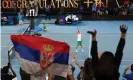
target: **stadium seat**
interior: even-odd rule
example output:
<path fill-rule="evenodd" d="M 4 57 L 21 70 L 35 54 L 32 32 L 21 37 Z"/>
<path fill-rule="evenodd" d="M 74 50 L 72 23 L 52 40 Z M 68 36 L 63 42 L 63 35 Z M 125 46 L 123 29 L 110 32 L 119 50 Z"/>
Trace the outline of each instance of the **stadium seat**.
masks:
<path fill-rule="evenodd" d="M 13 20 L 13 16 L 8 16 L 8 24 L 13 24 L 14 23 Z"/>
<path fill-rule="evenodd" d="M 73 23 L 71 24 L 78 24 L 78 21 L 76 20 L 71 22 Z"/>
<path fill-rule="evenodd" d="M 65 24 L 65 19 L 62 19 L 62 17 L 60 22 L 59 20 L 59 24 Z"/>
<path fill-rule="evenodd" d="M 60 17 L 59 24 L 65 24 L 65 16 L 63 15 L 61 16 Z"/>

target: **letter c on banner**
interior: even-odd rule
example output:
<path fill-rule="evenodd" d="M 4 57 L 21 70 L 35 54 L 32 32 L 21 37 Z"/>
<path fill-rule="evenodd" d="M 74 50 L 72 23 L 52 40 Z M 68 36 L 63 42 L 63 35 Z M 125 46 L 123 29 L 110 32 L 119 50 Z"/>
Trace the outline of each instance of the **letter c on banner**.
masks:
<path fill-rule="evenodd" d="M 9 4 L 8 6 L 8 1 L 3 1 L 2 4 L 3 9 L 4 8 L 8 8 Z"/>

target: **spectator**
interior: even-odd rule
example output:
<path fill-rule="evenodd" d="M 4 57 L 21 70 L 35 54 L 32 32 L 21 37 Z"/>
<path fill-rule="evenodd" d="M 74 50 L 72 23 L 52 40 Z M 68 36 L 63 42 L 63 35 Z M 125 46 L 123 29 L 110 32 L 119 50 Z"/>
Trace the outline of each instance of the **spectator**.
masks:
<path fill-rule="evenodd" d="M 108 8 L 106 6 L 105 10 L 105 14 L 108 15 Z"/>
<path fill-rule="evenodd" d="M 23 69 L 22 71 L 22 68 L 20 68 L 20 72 L 21 80 L 30 80 L 30 74 L 26 73 Z"/>
<path fill-rule="evenodd" d="M 123 15 L 127 15 L 127 11 L 128 12 L 126 8 L 125 8 L 123 12 Z"/>
<path fill-rule="evenodd" d="M 1 71 L 1 80 L 12 80 L 16 78 L 16 74 L 12 68 L 12 67 L 10 63 L 8 63 L 8 65 L 3 67 Z M 13 76 L 9 71 L 10 68 L 11 70 L 13 74 Z"/>
<path fill-rule="evenodd" d="M 119 11 L 117 7 L 115 8 L 114 9 L 114 15 L 118 15 Z"/>
<path fill-rule="evenodd" d="M 93 3 L 92 8 L 92 16 L 95 16 L 96 14 L 96 5 L 97 4 Z"/>
<path fill-rule="evenodd" d="M 94 75 L 94 73 L 92 67 L 92 63 L 90 58 L 87 58 L 84 63 L 84 67 L 79 64 L 75 57 L 73 53 L 70 53 L 70 54 L 74 60 L 77 65 L 81 70 L 77 78 L 79 79 L 77 80 L 82 80 L 80 79 L 85 80 L 95 80 Z"/>
<path fill-rule="evenodd" d="M 75 68 L 72 64 L 69 64 L 71 68 L 73 74 L 74 74 Z"/>
<path fill-rule="evenodd" d="M 73 75 L 75 68 L 73 65 L 69 64 L 68 72 L 67 79 L 68 80 L 74 80 L 74 76 L 73 78 L 74 75 Z"/>
<path fill-rule="evenodd" d="M 23 22 L 24 18 L 23 14 L 24 16 L 23 11 L 21 8 L 19 13 L 18 11 L 18 16 L 19 24 L 21 25 L 25 24 Z"/>
<path fill-rule="evenodd" d="M 84 7 L 82 5 L 78 8 L 80 8 L 80 12 L 83 13 L 84 11 Z"/>
<path fill-rule="evenodd" d="M 124 5 L 121 5 L 119 8 L 119 14 L 122 15 L 123 15 L 124 7 Z"/>
<path fill-rule="evenodd" d="M 101 15 L 104 15 L 105 11 L 105 7 L 103 3 L 102 6 L 100 8 Z"/>
<path fill-rule="evenodd" d="M 128 7 L 128 13 L 131 14 L 132 14 L 133 10 L 133 7 L 131 3 Z"/>
<path fill-rule="evenodd" d="M 73 74 L 75 69 L 75 67 L 70 64 L 69 64 L 67 77 L 66 78 L 61 76 L 54 75 L 52 72 L 48 74 L 48 80 L 74 80 Z"/>
<path fill-rule="evenodd" d="M 99 7 L 97 7 L 97 15 L 101 15 L 101 11 Z"/>
<path fill-rule="evenodd" d="M 97 34 L 96 30 L 94 31 L 89 31 L 86 33 L 90 33 L 92 36 L 92 45 L 91 50 L 92 62 L 92 66 L 95 73 L 95 76 L 96 80 L 119 80 L 119 75 L 120 77 L 119 70 L 120 64 L 122 59 L 124 46 L 125 46 L 125 40 L 126 36 L 127 28 L 125 25 L 121 25 L 123 26 L 120 26 L 121 36 L 120 41 L 117 48 L 115 56 L 114 56 L 112 52 L 107 51 L 103 52 L 99 60 L 98 57 L 97 47 L 96 34 Z"/>
<path fill-rule="evenodd" d="M 45 8 L 46 19 L 46 21 L 48 17 L 50 21 L 50 18 L 51 20 L 50 15 L 51 9 L 49 5 L 47 8 Z"/>
<path fill-rule="evenodd" d="M 123 77 L 127 79 L 128 80 L 133 80 L 133 63 L 131 66 L 127 66 L 123 74 Z M 126 74 L 126 73 L 130 68 L 131 72 L 130 74 Z"/>

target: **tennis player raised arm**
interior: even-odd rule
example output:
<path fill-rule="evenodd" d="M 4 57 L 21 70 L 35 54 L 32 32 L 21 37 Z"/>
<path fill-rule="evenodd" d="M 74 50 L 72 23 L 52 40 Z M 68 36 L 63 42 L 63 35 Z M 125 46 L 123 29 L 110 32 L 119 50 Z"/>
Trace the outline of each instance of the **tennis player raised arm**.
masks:
<path fill-rule="evenodd" d="M 82 45 L 82 35 L 78 28 L 77 29 L 77 41 L 76 52 L 78 52 L 78 50 L 77 50 L 80 45 L 81 48 L 83 53 L 84 51 Z"/>

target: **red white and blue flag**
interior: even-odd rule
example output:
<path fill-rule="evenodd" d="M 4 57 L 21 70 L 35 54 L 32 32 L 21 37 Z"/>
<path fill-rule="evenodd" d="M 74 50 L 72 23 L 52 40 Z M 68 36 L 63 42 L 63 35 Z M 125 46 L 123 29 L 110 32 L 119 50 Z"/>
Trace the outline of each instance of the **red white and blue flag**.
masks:
<path fill-rule="evenodd" d="M 42 70 L 47 69 L 47 67 L 50 68 L 50 69 L 54 75 L 56 75 L 66 77 L 67 75 L 68 68 L 69 52 L 70 47 L 67 43 L 58 41 L 56 41 L 46 38 L 34 36 L 26 35 L 11 35 L 11 39 L 15 49 L 17 58 L 18 58 L 21 65 L 21 68 L 25 71 L 30 74 L 34 74 Z M 52 62 L 52 63 L 49 67 L 50 62 Z"/>

